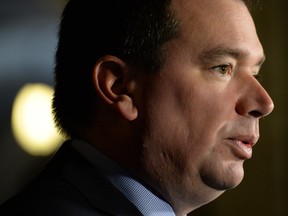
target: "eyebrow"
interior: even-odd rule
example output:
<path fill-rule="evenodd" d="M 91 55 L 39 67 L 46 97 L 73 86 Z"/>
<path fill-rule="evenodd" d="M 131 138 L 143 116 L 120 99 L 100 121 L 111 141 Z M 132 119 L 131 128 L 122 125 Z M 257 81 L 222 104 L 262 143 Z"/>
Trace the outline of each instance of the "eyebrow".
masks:
<path fill-rule="evenodd" d="M 205 51 L 200 54 L 200 59 L 205 62 L 211 62 L 216 60 L 222 57 L 231 57 L 235 59 L 239 59 L 247 57 L 249 54 L 248 50 L 234 49 L 233 49 L 220 46 L 209 50 L 207 50 Z M 263 55 L 263 57 L 257 62 L 256 66 L 261 67 L 265 60 L 265 55 Z"/>

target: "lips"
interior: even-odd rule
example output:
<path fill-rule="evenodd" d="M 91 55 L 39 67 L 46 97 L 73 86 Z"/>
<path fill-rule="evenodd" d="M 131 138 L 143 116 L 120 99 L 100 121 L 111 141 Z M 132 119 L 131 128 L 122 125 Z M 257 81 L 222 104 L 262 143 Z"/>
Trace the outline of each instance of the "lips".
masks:
<path fill-rule="evenodd" d="M 256 143 L 258 139 L 258 137 L 254 136 L 237 136 L 229 138 L 227 140 L 231 148 L 231 150 L 236 157 L 242 160 L 250 159 L 252 156 L 252 148 Z"/>

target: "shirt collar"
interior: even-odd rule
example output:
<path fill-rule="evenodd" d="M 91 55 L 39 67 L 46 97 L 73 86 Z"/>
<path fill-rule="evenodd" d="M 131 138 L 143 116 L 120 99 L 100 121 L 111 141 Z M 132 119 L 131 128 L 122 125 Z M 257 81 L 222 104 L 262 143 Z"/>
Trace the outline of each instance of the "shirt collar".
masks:
<path fill-rule="evenodd" d="M 98 169 L 117 189 L 121 191 L 128 200 L 133 203 L 136 207 L 143 215 L 152 216 L 176 216 L 172 208 L 169 204 L 154 193 L 146 187 L 138 180 L 108 157 L 86 142 L 82 140 L 73 140 L 71 144 L 74 149 L 78 152 Z"/>

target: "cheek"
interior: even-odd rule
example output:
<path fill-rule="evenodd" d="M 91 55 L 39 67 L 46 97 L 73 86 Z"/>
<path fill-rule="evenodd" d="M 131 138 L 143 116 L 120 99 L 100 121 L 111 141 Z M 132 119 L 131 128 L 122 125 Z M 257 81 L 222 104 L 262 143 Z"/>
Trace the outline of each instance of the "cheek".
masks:
<path fill-rule="evenodd" d="M 198 178 L 199 170 L 203 171 L 203 179 L 207 179 L 207 182 L 217 182 L 217 178 L 221 178 L 216 176 L 221 170 L 221 164 L 212 165 L 218 162 L 213 160 L 217 155 L 213 153 L 214 149 L 219 149 L 218 142 L 220 138 L 219 132 L 225 124 L 233 115 L 234 106 L 230 95 L 223 90 L 219 89 L 214 85 L 210 85 L 204 82 L 194 79 L 194 83 L 190 81 L 188 86 L 188 80 L 180 83 L 168 83 L 169 85 L 162 86 L 163 92 L 156 88 L 150 96 L 144 107 L 145 113 L 143 117 L 145 124 L 144 147 L 143 162 L 148 173 L 149 173 L 160 182 L 165 178 L 175 182 L 180 181 L 180 176 L 186 176 L 186 179 L 193 179 Z M 213 173 L 214 167 L 218 170 Z M 215 175 L 215 179 L 211 178 Z M 222 159 L 219 156 L 218 160 Z"/>
<path fill-rule="evenodd" d="M 190 175 L 190 177 L 198 174 L 197 168 L 207 156 L 215 144 L 216 132 L 219 125 L 212 124 L 211 117 L 207 115 L 208 106 L 209 102 L 205 100 L 201 101 L 198 99 L 182 102 L 178 96 L 177 99 L 171 100 L 164 103 L 158 103 L 155 110 L 150 110 L 145 124 L 147 125 L 145 138 L 145 154 L 144 159 L 147 164 L 148 169 L 152 169 L 153 175 L 160 179 L 164 176 L 174 179 L 180 176 Z M 198 104 L 199 106 L 193 106 L 195 100 Z"/>
<path fill-rule="evenodd" d="M 176 108 L 179 118 L 180 126 L 175 126 L 176 130 L 172 131 L 174 135 L 174 142 L 179 164 L 183 166 L 184 169 L 191 174 L 192 171 L 199 168 L 208 161 L 209 165 L 206 166 L 211 168 L 213 164 L 226 159 L 222 157 L 230 153 L 225 153 L 226 149 L 221 144 L 221 139 L 223 139 L 221 132 L 226 125 L 235 118 L 235 110 L 234 106 L 235 102 L 231 93 L 227 93 L 216 88 L 203 88 L 199 87 L 187 92 L 185 97 L 178 95 L 176 104 L 177 104 Z M 182 143 L 178 143 L 176 138 L 181 139 Z M 190 101 L 186 99 L 190 97 Z M 215 157 L 219 157 L 216 161 Z M 209 161 L 213 161 L 210 164 Z"/>
<path fill-rule="evenodd" d="M 231 101 L 228 95 L 218 91 L 214 86 L 207 86 L 206 83 L 197 82 L 189 84 L 189 89 L 187 83 L 183 83 L 180 85 L 173 85 L 176 88 L 165 91 L 155 93 L 151 99 L 152 103 L 147 106 L 145 110 L 147 110 L 145 121 L 148 129 L 149 137 L 154 140 L 162 151 L 171 149 L 171 154 L 174 154 L 178 161 L 184 162 L 184 160 L 191 160 L 188 158 L 195 158 L 202 157 L 199 155 L 207 154 L 213 146 L 217 138 L 217 134 L 230 115 L 232 107 L 231 102 L 229 105 L 227 102 Z"/>

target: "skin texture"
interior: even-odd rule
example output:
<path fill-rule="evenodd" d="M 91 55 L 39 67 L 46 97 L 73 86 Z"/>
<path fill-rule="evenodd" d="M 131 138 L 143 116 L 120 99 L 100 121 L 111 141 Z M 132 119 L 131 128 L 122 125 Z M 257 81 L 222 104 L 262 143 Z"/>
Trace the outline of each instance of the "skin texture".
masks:
<path fill-rule="evenodd" d="M 171 8 L 181 25 L 181 32 L 179 36 L 166 44 L 167 56 L 166 62 L 159 72 L 147 74 L 136 70 L 114 56 L 105 56 L 96 63 L 93 76 L 95 89 L 101 102 L 97 111 L 101 115 L 95 115 L 95 127 L 82 132 L 84 138 L 124 167 L 128 169 L 151 186 L 170 203 L 177 215 L 184 215 L 205 204 L 215 199 L 226 190 L 233 188 L 239 184 L 244 177 L 243 162 L 252 156 L 252 147 L 257 141 L 259 137 L 259 119 L 269 114 L 273 109 L 273 102 L 267 93 L 255 77 L 258 73 L 264 60 L 264 53 L 256 32 L 253 21 L 246 7 L 241 1 L 235 0 L 172 0 Z"/>

